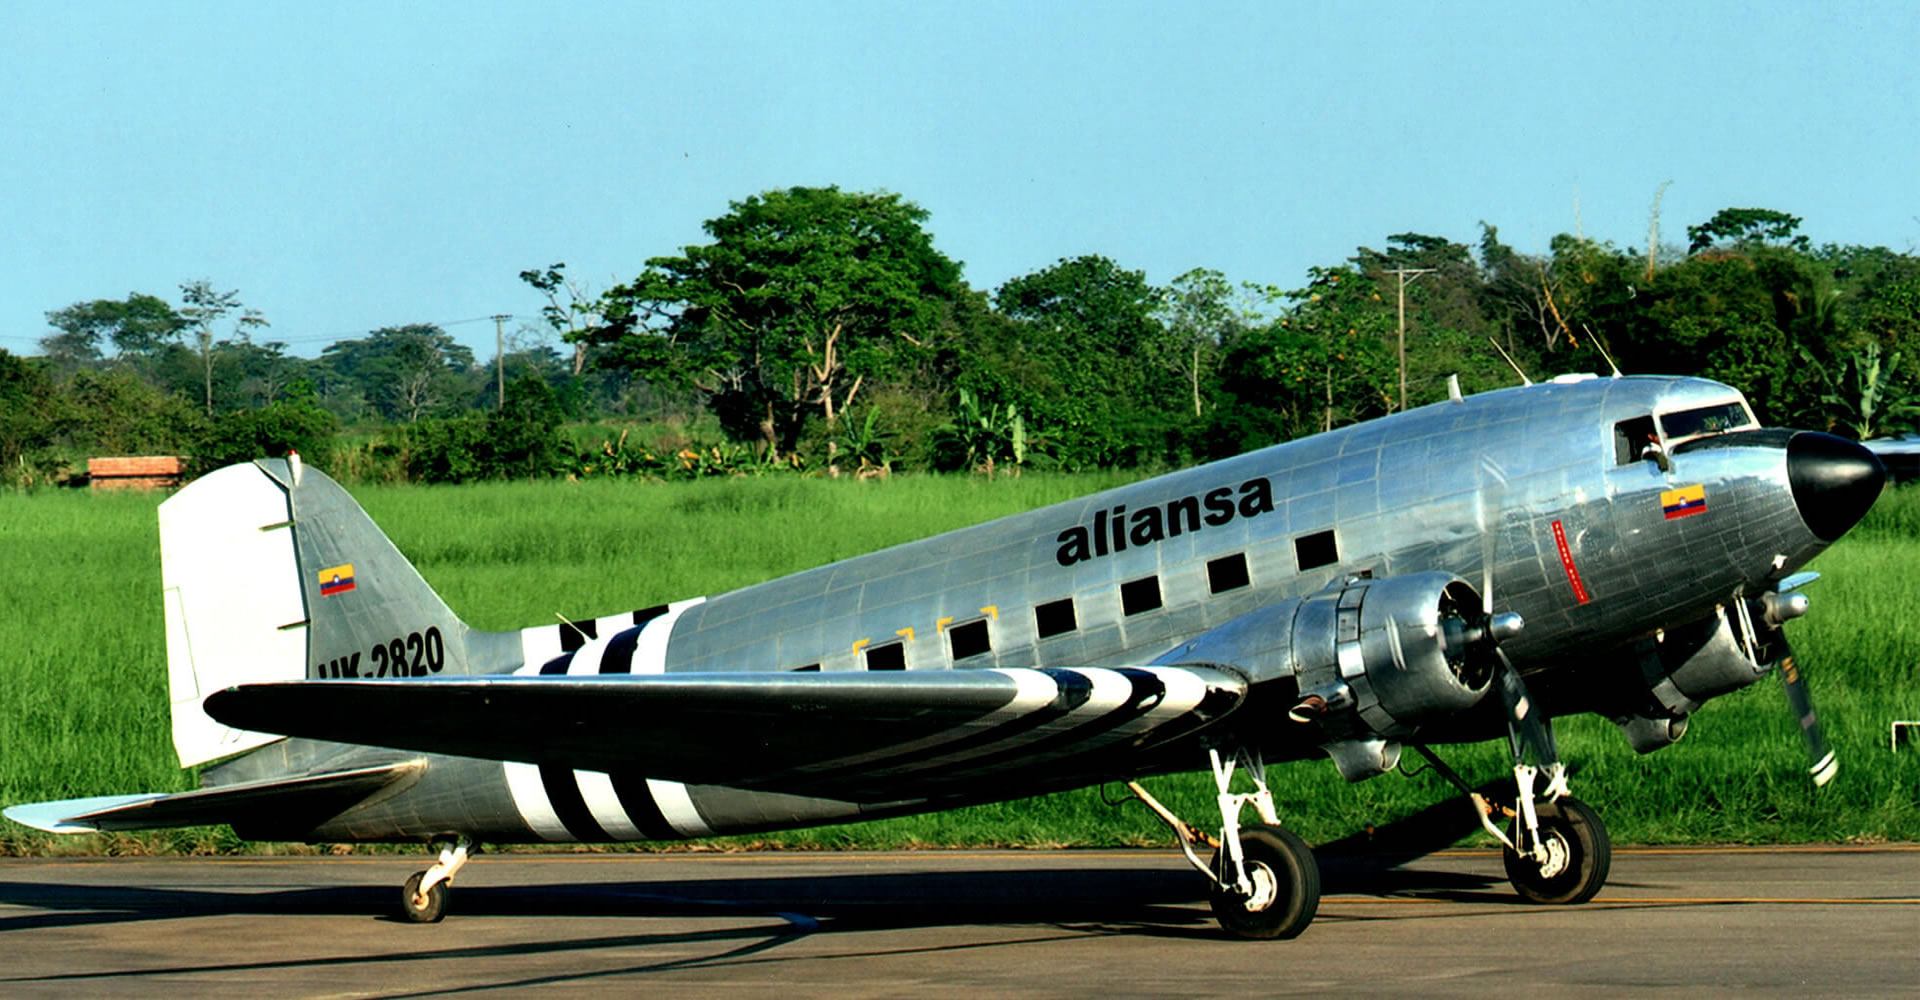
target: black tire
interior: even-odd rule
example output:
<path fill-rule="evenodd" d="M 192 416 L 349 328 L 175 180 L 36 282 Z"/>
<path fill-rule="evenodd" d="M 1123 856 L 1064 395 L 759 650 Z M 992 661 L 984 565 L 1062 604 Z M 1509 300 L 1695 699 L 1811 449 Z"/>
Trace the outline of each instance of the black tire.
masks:
<path fill-rule="evenodd" d="M 427 894 L 423 902 L 418 901 L 419 887 L 427 872 L 421 871 L 413 874 L 404 884 L 402 898 L 402 914 L 406 921 L 417 923 L 438 923 L 444 918 L 448 899 L 448 883 L 443 880 L 435 884 Z"/>
<path fill-rule="evenodd" d="M 1316 915 L 1320 894 L 1320 870 L 1310 847 L 1291 831 L 1273 825 L 1243 829 L 1240 834 L 1243 858 L 1250 878 L 1256 882 L 1256 896 L 1249 898 L 1215 884 L 1210 891 L 1210 908 L 1223 930 L 1236 937 L 1259 940 L 1290 939 L 1304 931 Z M 1213 863 L 1215 874 L 1223 872 L 1225 848 L 1215 852 Z"/>
<path fill-rule="evenodd" d="M 1507 848 L 1502 852 L 1508 881 L 1525 900 L 1539 904 L 1570 905 L 1588 901 L 1603 888 L 1610 869 L 1610 838 L 1597 812 L 1576 798 L 1565 797 L 1553 802 L 1536 805 L 1541 837 L 1557 855 L 1546 867 Z"/>

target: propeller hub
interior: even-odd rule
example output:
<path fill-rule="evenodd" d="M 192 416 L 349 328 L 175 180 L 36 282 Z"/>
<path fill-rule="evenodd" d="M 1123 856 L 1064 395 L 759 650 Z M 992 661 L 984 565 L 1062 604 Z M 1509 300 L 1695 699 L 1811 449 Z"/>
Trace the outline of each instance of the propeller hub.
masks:
<path fill-rule="evenodd" d="M 1520 614 L 1513 612 L 1501 612 L 1491 616 L 1487 627 L 1489 636 L 1496 642 L 1502 642 L 1510 639 L 1519 634 L 1524 626 L 1524 619 Z"/>
<path fill-rule="evenodd" d="M 1855 442 L 1825 433 L 1806 431 L 1793 435 L 1786 447 L 1788 475 L 1794 500 L 1804 523 L 1817 536 L 1828 543 L 1838 539 L 1865 514 L 1882 492 L 1886 471 L 1873 452 Z"/>

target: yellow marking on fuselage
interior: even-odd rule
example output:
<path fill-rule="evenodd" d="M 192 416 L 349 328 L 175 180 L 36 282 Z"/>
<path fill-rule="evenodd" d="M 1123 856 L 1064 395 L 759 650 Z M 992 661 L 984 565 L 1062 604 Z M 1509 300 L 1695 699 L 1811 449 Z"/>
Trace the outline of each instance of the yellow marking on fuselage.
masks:
<path fill-rule="evenodd" d="M 907 627 L 895 631 L 895 634 L 903 636 L 908 641 L 914 640 L 914 629 L 911 627 Z"/>
<path fill-rule="evenodd" d="M 993 606 L 986 606 L 979 609 L 981 613 L 997 620 L 998 614 L 998 610 L 997 605 Z"/>
<path fill-rule="evenodd" d="M 955 620 L 953 616 L 947 616 L 937 620 L 936 625 L 936 634 L 943 634 L 946 626 L 950 623 Z"/>
<path fill-rule="evenodd" d="M 863 638 L 855 641 L 852 645 L 852 652 L 856 657 L 862 648 L 872 641 L 868 638 Z"/>

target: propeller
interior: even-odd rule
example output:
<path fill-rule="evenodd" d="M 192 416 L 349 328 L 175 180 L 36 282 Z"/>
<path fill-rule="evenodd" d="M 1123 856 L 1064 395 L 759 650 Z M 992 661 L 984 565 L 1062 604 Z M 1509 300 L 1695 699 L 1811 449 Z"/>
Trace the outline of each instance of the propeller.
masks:
<path fill-rule="evenodd" d="M 1809 606 L 1808 598 L 1797 589 L 1818 578 L 1818 573 L 1807 572 L 1793 575 L 1780 582 L 1778 590 L 1764 595 L 1759 602 L 1763 620 L 1769 628 L 1768 644 L 1776 646 L 1778 651 L 1776 662 L 1790 710 L 1805 736 L 1809 759 L 1809 773 L 1816 787 L 1824 786 L 1837 774 L 1838 763 L 1818 721 L 1807 682 L 1782 627 L 1785 622 L 1805 614 Z M 1751 628 L 1750 614 L 1742 601 L 1743 626 Z"/>
<path fill-rule="evenodd" d="M 1529 754 L 1541 765 L 1558 763 L 1559 755 L 1551 731 L 1543 722 L 1520 675 L 1499 645 L 1500 641 L 1517 634 L 1523 623 L 1518 614 L 1494 612 L 1494 579 L 1507 479 L 1504 470 L 1491 455 L 1482 455 L 1480 462 L 1479 516 L 1482 542 L 1482 583 L 1480 592 L 1487 636 L 1496 662 L 1495 679 L 1512 725 L 1511 736 L 1516 761 Z"/>
<path fill-rule="evenodd" d="M 1823 786 L 1833 779 L 1838 769 L 1837 760 L 1826 739 L 1816 716 L 1804 674 L 1799 669 L 1793 654 L 1789 648 L 1781 658 L 1778 665 L 1789 706 L 1805 735 L 1810 763 L 1809 772 L 1816 787 Z"/>
<path fill-rule="evenodd" d="M 1858 443 L 1820 432 L 1802 431 L 1790 438 L 1785 449 L 1789 486 L 1802 521 L 1813 534 L 1825 542 L 1835 541 L 1863 517 L 1881 494 L 1887 471 L 1873 452 Z M 1808 600 L 1796 590 L 1818 575 L 1803 572 L 1784 579 L 1775 592 L 1762 598 L 1766 620 L 1781 643 L 1778 663 L 1788 702 L 1807 739 L 1811 774 L 1816 787 L 1828 783 L 1837 771 L 1837 763 L 1816 718 L 1804 675 L 1778 627 L 1805 612 Z"/>

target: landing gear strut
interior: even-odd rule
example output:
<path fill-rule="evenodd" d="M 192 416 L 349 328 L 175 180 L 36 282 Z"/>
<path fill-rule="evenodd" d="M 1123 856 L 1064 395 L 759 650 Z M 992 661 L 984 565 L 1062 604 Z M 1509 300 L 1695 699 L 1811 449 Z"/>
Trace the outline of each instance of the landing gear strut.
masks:
<path fill-rule="evenodd" d="M 433 843 L 440 848 L 438 861 L 429 868 L 413 874 L 405 883 L 402 894 L 402 913 L 407 922 L 434 923 L 444 919 L 451 880 L 470 858 L 476 845 L 469 837 L 437 838 Z"/>
<path fill-rule="evenodd" d="M 1218 750 L 1209 750 L 1221 819 L 1221 833 L 1216 839 L 1181 821 L 1136 782 L 1128 782 L 1127 788 L 1174 830 L 1187 860 L 1210 880 L 1209 903 L 1216 920 L 1227 933 L 1245 939 L 1286 939 L 1298 936 L 1314 920 L 1320 895 L 1320 872 L 1311 848 L 1295 834 L 1280 825 L 1266 781 L 1264 762 L 1257 752 L 1241 750 L 1224 760 Z M 1232 792 L 1233 774 L 1242 764 L 1255 789 L 1249 792 Z M 1262 822 L 1243 829 L 1240 822 L 1241 810 L 1250 803 Z M 1198 846 L 1214 847 L 1210 862 L 1203 862 L 1194 849 Z"/>
<path fill-rule="evenodd" d="M 1499 688 L 1507 709 L 1510 743 L 1514 759 L 1514 803 L 1511 808 L 1492 801 L 1468 784 L 1424 745 L 1413 745 L 1443 777 L 1467 795 L 1483 828 L 1502 844 L 1505 871 L 1511 884 L 1524 899 L 1535 903 L 1568 905 L 1586 902 L 1603 888 L 1610 868 L 1610 838 L 1596 810 L 1568 793 L 1566 772 L 1559 758 L 1550 720 L 1536 710 L 1519 675 L 1502 655 Z M 1497 818 L 1510 820 L 1510 833 L 1495 822 Z M 1536 793 L 1536 783 L 1544 776 L 1546 785 Z"/>

